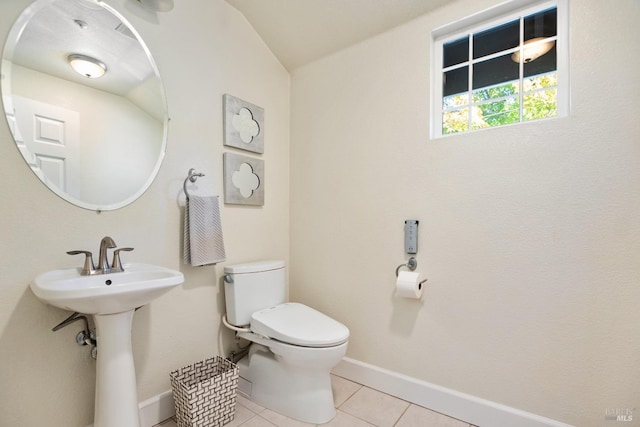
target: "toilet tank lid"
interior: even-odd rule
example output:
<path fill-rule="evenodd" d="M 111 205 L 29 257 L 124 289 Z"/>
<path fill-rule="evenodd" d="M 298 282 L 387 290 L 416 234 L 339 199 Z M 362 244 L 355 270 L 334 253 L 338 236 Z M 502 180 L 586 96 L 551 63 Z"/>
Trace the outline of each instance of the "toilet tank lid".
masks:
<path fill-rule="evenodd" d="M 223 267 L 226 274 L 234 274 L 251 273 L 267 271 L 273 270 L 280 269 L 285 267 L 285 261 L 281 260 L 271 260 L 267 261 L 258 261 L 254 262 L 231 265 Z"/>

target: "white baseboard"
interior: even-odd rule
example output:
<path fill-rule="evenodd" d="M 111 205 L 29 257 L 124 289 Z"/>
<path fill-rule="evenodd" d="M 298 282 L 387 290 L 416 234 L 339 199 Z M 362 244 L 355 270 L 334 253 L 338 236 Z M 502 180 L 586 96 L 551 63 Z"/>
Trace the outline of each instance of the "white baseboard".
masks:
<path fill-rule="evenodd" d="M 522 427 L 572 427 L 571 425 L 504 405 L 453 390 L 349 358 L 345 358 L 333 369 L 332 373 L 363 385 L 430 409 L 477 426 L 485 427 L 517 426 Z"/>
<path fill-rule="evenodd" d="M 507 426 L 530 427 L 574 427 L 568 424 L 453 390 L 346 357 L 333 369 L 332 373 L 358 383 L 418 405 L 481 427 L 498 427 Z M 173 416 L 175 412 L 172 390 L 168 390 L 139 404 L 140 411 L 141 427 L 152 427 Z"/>
<path fill-rule="evenodd" d="M 145 401 L 139 403 L 139 410 L 141 425 L 141 427 L 152 427 L 169 418 L 175 415 L 175 409 L 172 391 L 168 390 Z"/>

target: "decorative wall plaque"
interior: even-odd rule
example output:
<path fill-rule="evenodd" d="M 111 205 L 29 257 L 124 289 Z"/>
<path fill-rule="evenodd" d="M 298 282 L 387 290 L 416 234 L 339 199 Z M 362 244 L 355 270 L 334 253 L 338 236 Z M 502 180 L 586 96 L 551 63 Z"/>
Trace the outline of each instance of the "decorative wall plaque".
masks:
<path fill-rule="evenodd" d="M 264 162 L 263 160 L 228 152 L 223 154 L 224 166 L 224 199 L 225 203 L 233 204 L 260 205 L 264 205 Z"/>
<path fill-rule="evenodd" d="M 223 97 L 224 105 L 224 145 L 261 154 L 264 153 L 264 109 L 248 102 L 244 101 L 226 93 Z"/>

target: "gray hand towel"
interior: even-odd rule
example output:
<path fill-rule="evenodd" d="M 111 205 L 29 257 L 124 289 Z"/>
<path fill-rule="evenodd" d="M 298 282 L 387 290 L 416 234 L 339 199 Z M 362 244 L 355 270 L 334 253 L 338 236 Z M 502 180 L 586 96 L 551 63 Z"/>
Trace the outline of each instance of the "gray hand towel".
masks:
<path fill-rule="evenodd" d="M 185 209 L 184 236 L 184 252 L 183 254 L 184 262 L 193 266 L 200 266 L 222 262 L 226 259 L 219 206 L 219 196 L 204 196 L 190 195 L 186 202 Z"/>

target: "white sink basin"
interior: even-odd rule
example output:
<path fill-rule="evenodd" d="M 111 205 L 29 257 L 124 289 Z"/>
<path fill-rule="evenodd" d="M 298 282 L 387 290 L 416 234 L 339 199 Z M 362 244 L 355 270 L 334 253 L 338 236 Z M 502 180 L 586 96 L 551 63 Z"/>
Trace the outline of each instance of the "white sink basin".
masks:
<path fill-rule="evenodd" d="M 85 314 L 100 315 L 119 313 L 135 309 L 150 302 L 184 281 L 184 277 L 181 272 L 158 266 L 140 263 L 124 264 L 124 272 L 87 276 L 80 275 L 80 268 L 49 271 L 39 276 L 31 283 L 31 288 L 35 295 L 44 302 L 53 306 L 67 310 Z"/>
<path fill-rule="evenodd" d="M 96 370 L 96 386 L 94 427 L 140 427 L 135 370 L 131 340 L 131 329 L 135 309 L 150 302 L 184 281 L 184 277 L 181 272 L 153 265 L 140 263 L 124 264 L 124 272 L 87 276 L 81 276 L 80 268 L 50 271 L 39 276 L 32 282 L 31 288 L 35 295 L 44 302 L 56 307 L 93 316 L 96 327 L 98 350 Z"/>

